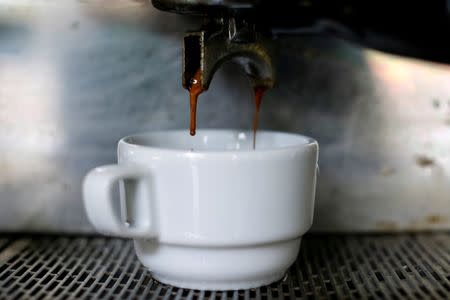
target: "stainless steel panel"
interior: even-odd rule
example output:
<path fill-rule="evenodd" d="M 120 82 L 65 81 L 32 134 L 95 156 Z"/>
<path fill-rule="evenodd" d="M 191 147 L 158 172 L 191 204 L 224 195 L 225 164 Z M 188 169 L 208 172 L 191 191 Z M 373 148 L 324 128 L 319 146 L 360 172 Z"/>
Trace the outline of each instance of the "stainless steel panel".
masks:
<path fill-rule="evenodd" d="M 81 179 L 90 168 L 115 161 L 115 144 L 121 136 L 141 131 L 170 128 L 188 128 L 188 106 L 187 93 L 181 86 L 181 51 L 183 30 L 195 28 L 194 20 L 157 11 L 146 1 L 111 1 L 3 1 L 0 5 L 0 228 L 4 231 L 35 231 L 92 232 L 81 203 Z M 327 231 L 412 230 L 450 228 L 450 67 L 400 58 L 362 49 L 335 39 L 305 37 L 278 41 L 278 85 L 267 94 L 262 107 L 260 124 L 262 128 L 304 133 L 318 139 L 321 146 L 319 175 L 314 229 Z M 198 123 L 200 127 L 225 127 L 250 128 L 253 109 L 250 89 L 244 76 L 233 65 L 226 65 L 215 77 L 208 92 L 199 99 Z"/>

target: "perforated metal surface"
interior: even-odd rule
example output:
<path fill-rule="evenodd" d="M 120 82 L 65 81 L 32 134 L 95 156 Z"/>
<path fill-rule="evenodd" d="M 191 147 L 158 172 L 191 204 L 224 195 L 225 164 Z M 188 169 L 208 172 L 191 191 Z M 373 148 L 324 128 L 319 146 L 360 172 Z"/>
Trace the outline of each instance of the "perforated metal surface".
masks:
<path fill-rule="evenodd" d="M 351 298 L 374 299 L 450 299 L 450 233 L 434 233 L 429 234 L 374 236 L 309 236 L 305 238 L 297 261 L 290 269 L 284 280 L 258 289 L 223 292 L 214 292 L 180 289 L 160 284 L 151 278 L 151 274 L 142 267 L 133 252 L 133 246 L 130 241 L 118 239 L 75 237 L 47 237 L 37 236 L 27 237 L 7 236 L 0 239 L 0 299 L 133 299 L 137 298 L 148 299 L 263 299 L 286 298 L 309 299 L 340 299 Z"/>

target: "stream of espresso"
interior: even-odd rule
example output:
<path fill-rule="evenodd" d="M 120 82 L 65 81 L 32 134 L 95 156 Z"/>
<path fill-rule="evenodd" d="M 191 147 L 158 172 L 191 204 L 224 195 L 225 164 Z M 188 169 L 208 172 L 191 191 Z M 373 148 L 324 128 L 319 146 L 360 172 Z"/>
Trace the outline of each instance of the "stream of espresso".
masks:
<path fill-rule="evenodd" d="M 259 115 L 261 103 L 262 98 L 267 88 L 263 86 L 258 86 L 254 87 L 254 93 L 255 109 L 255 113 L 253 119 L 253 149 L 257 148 L 256 147 L 256 136 L 259 120 Z"/>
<path fill-rule="evenodd" d="M 196 134 L 196 115 L 197 103 L 199 95 L 204 91 L 202 87 L 201 80 L 201 76 L 202 74 L 200 69 L 199 68 L 191 80 L 189 88 L 190 102 L 190 135 L 193 136 Z"/>
<path fill-rule="evenodd" d="M 191 80 L 189 88 L 190 102 L 190 135 L 193 136 L 196 134 L 196 114 L 198 98 L 200 94 L 204 91 L 202 87 L 201 80 L 201 70 L 199 69 Z M 256 136 L 259 120 L 259 115 L 261 103 L 262 98 L 267 88 L 263 86 L 255 86 L 254 91 L 255 113 L 253 119 L 253 149 L 257 148 L 256 147 Z"/>

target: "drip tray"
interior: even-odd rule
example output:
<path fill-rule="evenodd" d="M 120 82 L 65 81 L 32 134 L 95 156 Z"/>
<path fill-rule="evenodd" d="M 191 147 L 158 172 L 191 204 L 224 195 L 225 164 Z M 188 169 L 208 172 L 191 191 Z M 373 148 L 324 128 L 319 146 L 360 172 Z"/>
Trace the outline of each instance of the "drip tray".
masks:
<path fill-rule="evenodd" d="M 257 289 L 221 292 L 216 292 L 181 289 L 161 284 L 154 280 L 151 275 L 139 262 L 134 254 L 132 241 L 95 237 L 43 236 L 0 236 L 0 299 L 132 299 L 136 298 L 151 299 L 273 299 L 277 298 L 314 299 L 344 299 L 348 298 L 379 299 L 450 299 L 450 233 L 429 233 L 423 234 L 368 235 L 310 235 L 305 237 L 299 257 L 284 279 L 271 285 Z"/>

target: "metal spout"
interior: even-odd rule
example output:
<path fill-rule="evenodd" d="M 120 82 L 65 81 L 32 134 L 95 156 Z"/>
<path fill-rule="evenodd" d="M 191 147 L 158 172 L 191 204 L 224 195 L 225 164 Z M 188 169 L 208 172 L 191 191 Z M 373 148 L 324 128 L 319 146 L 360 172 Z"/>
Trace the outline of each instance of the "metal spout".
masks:
<path fill-rule="evenodd" d="M 253 86 L 262 86 L 268 88 L 273 86 L 275 79 L 274 69 L 271 57 L 270 45 L 267 40 L 259 33 L 255 31 L 254 26 L 244 21 L 236 21 L 233 17 L 225 21 L 221 20 L 205 27 L 201 31 L 187 33 L 184 38 L 183 65 L 183 77 L 182 82 L 184 87 L 188 90 L 196 73 L 200 68 L 201 74 L 201 82 L 203 90 L 207 90 L 215 73 L 225 61 L 232 61 L 240 65 L 249 78 Z"/>

